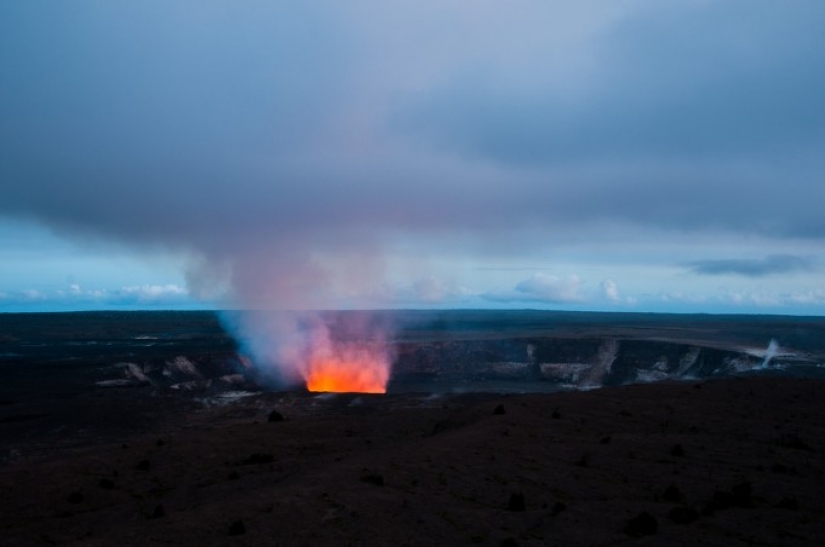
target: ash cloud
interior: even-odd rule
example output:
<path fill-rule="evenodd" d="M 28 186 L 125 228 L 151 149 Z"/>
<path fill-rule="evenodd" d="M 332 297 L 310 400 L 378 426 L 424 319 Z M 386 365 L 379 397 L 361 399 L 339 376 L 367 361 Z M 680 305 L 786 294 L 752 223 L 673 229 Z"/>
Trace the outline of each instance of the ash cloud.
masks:
<path fill-rule="evenodd" d="M 687 265 L 691 272 L 700 275 L 714 276 L 719 275 L 737 275 L 754 278 L 776 275 L 815 271 L 816 265 L 810 258 L 792 255 L 777 254 L 758 259 L 711 259 L 692 262 Z"/>

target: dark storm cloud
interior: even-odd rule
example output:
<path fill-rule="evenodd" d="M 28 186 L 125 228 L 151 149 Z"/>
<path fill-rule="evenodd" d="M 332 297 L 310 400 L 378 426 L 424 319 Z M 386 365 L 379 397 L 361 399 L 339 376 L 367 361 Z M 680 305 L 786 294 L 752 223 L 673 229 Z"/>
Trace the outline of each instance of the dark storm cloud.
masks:
<path fill-rule="evenodd" d="M 188 245 L 222 244 L 259 229 L 276 229 L 294 224 L 312 208 L 321 183 L 317 173 L 294 173 L 284 161 L 316 133 L 335 109 L 341 89 L 328 89 L 325 84 L 341 81 L 346 68 L 334 26 L 307 10 L 262 5 L 247 12 L 212 2 L 196 6 L 184 3 L 143 3 L 127 8 L 102 3 L 55 3 L 46 11 L 29 4 L 2 18 L 0 46 L 5 78 L 2 111 L 2 176 L 4 181 L 0 211 L 32 214 L 48 222 L 134 240 Z"/>
<path fill-rule="evenodd" d="M 767 1 L 744 5 L 729 2 L 685 3 L 646 4 L 652 8 L 621 22 L 598 39 L 589 55 L 598 59 L 596 69 L 582 67 L 583 84 L 571 91 L 553 75 L 546 61 L 558 52 L 537 50 L 532 56 L 533 86 L 527 87 L 477 58 L 474 68 L 446 80 L 426 94 L 414 98 L 394 117 L 394 124 L 420 146 L 449 150 L 473 161 L 492 161 L 519 169 L 541 170 L 558 176 L 548 178 L 543 189 L 535 188 L 536 203 L 560 205 L 551 212 L 577 218 L 614 217 L 673 228 L 723 228 L 783 236 L 823 237 L 825 226 L 818 205 L 825 196 L 819 177 L 825 167 L 821 150 L 825 144 L 825 35 L 821 32 L 825 5 L 819 2 L 796 3 L 791 11 Z"/>
<path fill-rule="evenodd" d="M 821 24 L 825 16 L 825 5 L 819 2 L 798 2 L 792 10 L 778 9 L 774 2 L 752 2 L 746 11 L 736 2 L 681 3 L 650 4 L 650 9 L 617 24 L 591 46 L 600 66 L 594 70 L 582 69 L 585 87 L 569 91 L 553 75 L 546 59 L 558 53 L 548 49 L 534 51 L 529 68 L 534 72 L 530 88 L 502 77 L 500 67 L 485 66 L 485 59 L 474 59 L 476 66 L 411 102 L 406 120 L 400 112 L 399 121 L 433 141 L 469 154 L 517 164 L 534 164 L 634 158 L 712 158 L 793 151 L 825 138 L 825 110 L 822 99 L 825 88 L 825 65 L 821 53 L 825 47 Z M 562 52 L 575 58 L 579 51 Z"/>
<path fill-rule="evenodd" d="M 815 263 L 809 258 L 791 255 L 773 255 L 760 259 L 712 259 L 692 262 L 686 266 L 694 273 L 701 275 L 740 275 L 748 277 L 761 277 L 780 274 L 788 274 L 814 271 L 816 267 Z"/>
<path fill-rule="evenodd" d="M 213 285 L 231 284 L 246 304 L 298 296 L 322 304 L 331 279 L 344 271 L 348 284 L 381 275 L 381 252 L 399 236 L 447 245 L 451 237 L 493 241 L 507 249 L 541 246 L 544 232 L 578 231 L 600 220 L 664 229 L 723 230 L 782 236 L 825 237 L 824 203 L 825 141 L 825 10 L 820 2 L 796 2 L 781 7 L 765 2 L 569 3 L 524 2 L 514 11 L 493 2 L 446 2 L 435 7 L 362 2 L 138 3 L 8 1 L 0 5 L 0 214 L 31 216 L 65 234 L 103 237 L 190 251 L 202 257 L 189 276 L 193 293 L 209 294 Z M 546 298 L 550 289 L 535 282 L 522 293 Z M 529 226 L 535 236 L 523 240 L 505 235 Z M 322 259 L 331 253 L 341 254 L 338 272 Z"/>

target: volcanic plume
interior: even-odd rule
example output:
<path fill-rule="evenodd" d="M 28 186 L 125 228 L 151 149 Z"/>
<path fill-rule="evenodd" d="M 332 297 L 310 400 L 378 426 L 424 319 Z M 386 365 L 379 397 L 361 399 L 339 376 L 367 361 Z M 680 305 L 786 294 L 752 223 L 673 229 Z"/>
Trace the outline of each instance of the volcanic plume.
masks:
<path fill-rule="evenodd" d="M 308 390 L 315 392 L 346 392 L 385 393 L 390 371 L 390 365 L 387 349 L 384 343 L 367 341 L 335 342 L 330 340 L 326 331 L 321 331 L 321 336 L 315 339 L 310 348 L 303 372 Z"/>
<path fill-rule="evenodd" d="M 359 312 L 273 311 L 245 310 L 224 315 L 224 321 L 240 340 L 243 350 L 249 354 L 265 381 L 278 387 L 290 387 L 302 384 L 311 392 L 346 392 L 385 393 L 390 376 L 394 352 L 389 336 L 390 326 L 378 320 L 369 312 Z"/>

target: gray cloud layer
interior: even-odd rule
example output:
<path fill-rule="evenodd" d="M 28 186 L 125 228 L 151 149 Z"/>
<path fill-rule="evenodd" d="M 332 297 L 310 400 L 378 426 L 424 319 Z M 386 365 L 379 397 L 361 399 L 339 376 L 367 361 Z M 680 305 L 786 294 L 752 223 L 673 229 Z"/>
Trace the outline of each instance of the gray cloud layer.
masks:
<path fill-rule="evenodd" d="M 143 245 L 161 245 L 198 252 L 204 259 L 191 272 L 192 289 L 207 294 L 226 272 L 242 303 L 299 300 L 322 306 L 332 277 L 358 284 L 381 269 L 381 253 L 399 236 L 440 241 L 465 234 L 483 240 L 529 226 L 536 234 L 576 229 L 596 221 L 631 223 L 655 230 L 729 230 L 778 237 L 824 238 L 825 168 L 825 5 L 815 0 L 777 6 L 774 2 L 522 2 L 517 8 L 492 2 L 446 2 L 433 6 L 389 6 L 379 2 L 141 3 L 54 2 L 45 9 L 31 2 L 11 2 L 0 5 L 0 214 L 32 216 L 65 233 L 102 235 Z M 340 254 L 339 268 L 331 270 L 321 258 Z"/>
<path fill-rule="evenodd" d="M 469 154 L 515 163 L 539 164 L 656 158 L 713 159 L 741 155 L 794 153 L 825 137 L 825 113 L 821 99 L 825 81 L 820 54 L 825 43 L 821 28 L 825 5 L 805 2 L 788 11 L 766 1 L 749 4 L 747 10 L 735 2 L 709 3 L 702 7 L 677 2 L 655 5 L 619 23 L 593 40 L 594 55 L 599 55 L 599 67 L 583 75 L 585 88 L 569 92 L 564 81 L 556 81 L 545 58 L 557 53 L 543 43 L 531 54 L 532 85 L 525 89 L 521 82 L 500 77 L 502 67 L 457 75 L 419 101 L 408 123 L 431 138 Z M 562 52 L 575 57 L 576 51 Z"/>

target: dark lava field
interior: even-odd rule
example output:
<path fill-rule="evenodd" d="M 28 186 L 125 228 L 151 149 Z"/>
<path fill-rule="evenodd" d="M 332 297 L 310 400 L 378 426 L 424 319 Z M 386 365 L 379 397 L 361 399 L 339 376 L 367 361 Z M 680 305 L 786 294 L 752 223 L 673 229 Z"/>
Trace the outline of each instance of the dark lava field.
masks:
<path fill-rule="evenodd" d="M 313 394 L 298 386 L 275 385 L 225 329 L 219 315 L 211 312 L 105 312 L 49 314 L 0 314 L 0 545 L 108 544 L 287 545 L 611 545 L 632 542 L 653 545 L 820 545 L 825 530 L 825 319 L 798 317 L 574 313 L 527 311 L 370 312 L 371 319 L 392 327 L 393 369 L 387 395 Z M 364 321 L 363 311 L 324 314 L 333 334 L 345 338 L 349 321 Z"/>

